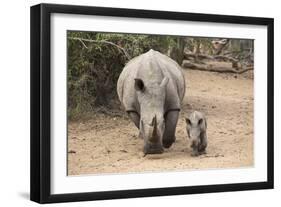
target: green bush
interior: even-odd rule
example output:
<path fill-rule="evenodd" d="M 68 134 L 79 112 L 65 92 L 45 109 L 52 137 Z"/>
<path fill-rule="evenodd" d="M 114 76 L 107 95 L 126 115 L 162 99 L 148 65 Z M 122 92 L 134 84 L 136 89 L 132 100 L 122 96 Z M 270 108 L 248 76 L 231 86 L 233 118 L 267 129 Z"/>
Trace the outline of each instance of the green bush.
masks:
<path fill-rule="evenodd" d="M 126 63 L 132 58 L 146 52 L 151 49 L 153 49 L 167 54 L 171 48 L 177 48 L 178 45 L 181 38 L 177 37 L 153 35 L 123 34 L 84 32 L 68 31 L 67 36 L 67 43 L 68 71 L 67 75 L 68 81 L 67 85 L 68 89 L 68 116 L 70 119 L 82 116 L 87 113 L 96 111 L 99 107 L 104 107 L 112 109 L 120 109 L 120 104 L 117 98 L 116 85 L 119 75 Z"/>

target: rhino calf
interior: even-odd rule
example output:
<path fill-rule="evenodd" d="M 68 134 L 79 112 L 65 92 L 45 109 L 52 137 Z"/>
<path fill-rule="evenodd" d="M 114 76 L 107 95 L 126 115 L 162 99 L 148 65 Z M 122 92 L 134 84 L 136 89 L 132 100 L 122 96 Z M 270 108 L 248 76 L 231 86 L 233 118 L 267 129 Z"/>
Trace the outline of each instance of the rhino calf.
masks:
<path fill-rule="evenodd" d="M 191 143 L 192 152 L 191 155 L 193 156 L 197 156 L 206 153 L 207 141 L 207 132 L 206 134 L 207 128 L 207 123 L 205 115 L 202 113 L 197 111 L 193 111 L 187 119 L 186 117 L 186 124 L 187 124 L 186 128 L 189 139 L 190 137 Z"/>

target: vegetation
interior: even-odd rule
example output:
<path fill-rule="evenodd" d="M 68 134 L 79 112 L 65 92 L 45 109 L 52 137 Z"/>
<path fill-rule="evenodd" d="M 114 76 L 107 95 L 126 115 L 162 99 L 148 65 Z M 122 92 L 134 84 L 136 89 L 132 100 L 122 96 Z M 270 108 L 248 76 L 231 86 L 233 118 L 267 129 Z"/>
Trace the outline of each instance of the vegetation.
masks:
<path fill-rule="evenodd" d="M 171 57 L 181 65 L 187 53 L 196 53 L 195 60 L 197 61 L 198 54 L 202 54 L 213 55 L 217 52 L 212 44 L 213 38 L 197 38 L 161 35 L 129 34 L 106 33 L 88 32 L 67 31 L 67 62 L 68 72 L 67 76 L 68 80 L 67 84 L 68 90 L 68 117 L 71 119 L 102 109 L 107 112 L 106 108 L 119 110 L 120 104 L 117 99 L 116 84 L 120 73 L 127 62 L 134 57 L 146 52 L 151 49 L 156 50 Z M 252 47 L 248 40 L 241 44 L 242 40 L 237 42 L 235 40 L 226 42 L 228 43 L 224 50 L 239 59 L 244 59 L 241 51 L 245 51 L 245 47 Z"/>

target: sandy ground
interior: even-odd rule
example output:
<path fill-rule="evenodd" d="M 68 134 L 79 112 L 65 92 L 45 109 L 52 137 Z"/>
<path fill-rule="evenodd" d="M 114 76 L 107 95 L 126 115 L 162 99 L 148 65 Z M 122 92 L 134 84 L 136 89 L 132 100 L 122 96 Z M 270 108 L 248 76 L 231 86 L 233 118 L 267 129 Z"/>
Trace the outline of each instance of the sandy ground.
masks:
<path fill-rule="evenodd" d="M 133 172 L 179 170 L 192 169 L 203 169 L 226 168 L 248 167 L 253 165 L 253 80 L 245 75 L 224 74 L 200 71 L 184 70 L 187 88 L 186 93 L 177 127 L 176 134 L 177 139 L 170 149 L 165 149 L 165 153 L 158 155 L 148 155 L 144 157 L 142 152 L 143 140 L 138 137 L 138 130 L 126 116 L 110 116 L 102 114 L 96 114 L 90 120 L 77 122 L 70 122 L 68 128 L 68 174 L 72 175 L 110 173 L 124 173 Z M 191 156 L 190 144 L 186 134 L 184 117 L 194 110 L 199 110 L 206 114 L 208 121 L 208 142 L 207 154 L 196 157 Z"/>

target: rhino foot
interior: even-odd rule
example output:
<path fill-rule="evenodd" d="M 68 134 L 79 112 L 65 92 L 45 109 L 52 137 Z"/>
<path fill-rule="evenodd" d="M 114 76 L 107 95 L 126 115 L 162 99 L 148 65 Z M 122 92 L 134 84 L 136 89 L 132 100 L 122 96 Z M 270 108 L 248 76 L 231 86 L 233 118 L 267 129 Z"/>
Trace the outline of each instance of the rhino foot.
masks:
<path fill-rule="evenodd" d="M 161 145 L 160 143 L 146 143 L 144 147 L 143 151 L 145 155 L 148 154 L 160 154 L 164 152 L 164 150 Z"/>
<path fill-rule="evenodd" d="M 192 151 L 191 154 L 192 157 L 195 157 L 200 155 L 201 154 L 197 151 Z"/>
<path fill-rule="evenodd" d="M 163 141 L 163 147 L 166 148 L 170 148 L 173 143 L 174 143 L 176 138 L 175 137 L 171 139 L 163 139 L 162 143 Z"/>

